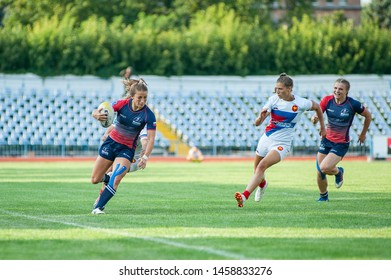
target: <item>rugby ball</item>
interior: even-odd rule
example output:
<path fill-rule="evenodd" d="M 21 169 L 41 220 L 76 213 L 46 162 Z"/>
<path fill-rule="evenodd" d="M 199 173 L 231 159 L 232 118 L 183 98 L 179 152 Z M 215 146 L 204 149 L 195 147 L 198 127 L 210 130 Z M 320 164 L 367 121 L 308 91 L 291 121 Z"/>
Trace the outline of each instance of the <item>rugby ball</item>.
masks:
<path fill-rule="evenodd" d="M 101 125 L 106 128 L 110 126 L 113 123 L 115 114 L 114 111 L 114 110 L 109 102 L 103 102 L 99 105 L 98 109 L 99 111 L 102 107 L 101 113 L 103 113 L 107 114 L 107 120 L 105 121 L 100 121 Z"/>

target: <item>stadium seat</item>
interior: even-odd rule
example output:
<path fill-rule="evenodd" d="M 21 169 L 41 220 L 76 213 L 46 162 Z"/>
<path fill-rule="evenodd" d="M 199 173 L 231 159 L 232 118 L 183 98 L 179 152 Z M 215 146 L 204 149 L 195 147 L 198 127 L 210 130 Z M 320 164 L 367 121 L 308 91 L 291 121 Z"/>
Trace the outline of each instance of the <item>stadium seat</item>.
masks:
<path fill-rule="evenodd" d="M 101 101 L 115 99 L 116 93 L 104 90 L 96 90 L 88 91 L 84 89 L 58 90 L 51 88 L 36 88 L 29 90 L 25 90 L 10 88 L 1 88 L 0 93 L 0 126 L 2 133 L 0 145 L 50 145 L 91 146 L 96 152 L 96 146 L 100 145 L 104 129 L 90 115 Z M 187 144 L 211 148 L 254 149 L 268 119 L 260 127 L 256 127 L 252 124 L 270 95 L 269 91 L 225 91 L 211 90 L 207 91 L 175 92 L 153 91 L 148 103 L 158 117 L 171 127 L 174 132 Z M 349 94 L 362 102 L 372 112 L 373 120 L 368 133 L 369 140 L 375 134 L 387 135 L 391 134 L 391 91 L 372 90 Z M 304 114 L 294 142 L 295 147 L 316 147 L 319 141 L 318 126 L 314 126 L 310 121 L 313 111 Z M 358 115 L 353 122 L 351 132 L 351 139 L 356 141 L 362 128 L 363 118 Z M 154 147 L 167 151 L 170 143 L 158 130 Z M 318 102 L 327 92 L 323 90 L 315 91 L 305 90 L 302 95 Z"/>

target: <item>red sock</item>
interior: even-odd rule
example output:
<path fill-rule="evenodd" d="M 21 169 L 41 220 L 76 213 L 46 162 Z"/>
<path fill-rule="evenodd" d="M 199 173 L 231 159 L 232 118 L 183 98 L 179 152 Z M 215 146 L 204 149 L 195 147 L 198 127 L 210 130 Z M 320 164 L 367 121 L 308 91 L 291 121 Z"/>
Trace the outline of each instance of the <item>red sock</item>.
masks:
<path fill-rule="evenodd" d="M 265 186 L 266 182 L 266 181 L 264 178 L 263 180 L 259 185 L 259 187 L 263 188 Z"/>
<path fill-rule="evenodd" d="M 248 199 L 250 195 L 250 192 L 246 190 L 243 192 L 243 196 L 244 195 L 246 199 Z"/>

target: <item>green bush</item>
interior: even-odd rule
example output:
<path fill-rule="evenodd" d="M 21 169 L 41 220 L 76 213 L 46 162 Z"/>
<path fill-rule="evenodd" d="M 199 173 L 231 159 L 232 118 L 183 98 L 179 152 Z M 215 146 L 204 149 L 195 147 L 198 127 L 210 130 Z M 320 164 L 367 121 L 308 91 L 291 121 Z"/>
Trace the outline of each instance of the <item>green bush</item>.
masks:
<path fill-rule="evenodd" d="M 10 28 L 0 28 L 0 70 L 2 72 L 9 72 L 16 73 L 25 72 L 29 71 L 30 67 L 29 62 L 28 47 L 28 43 L 26 39 L 28 33 L 27 29 L 20 25 L 16 25 Z"/>
<path fill-rule="evenodd" d="M 109 22 L 103 17 L 92 16 L 81 22 L 69 14 L 60 16 L 45 17 L 25 26 L 20 24 L 8 25 L 0 28 L 0 72 L 17 73 L 29 72 L 45 76 L 66 74 L 108 76 L 117 75 L 120 69 L 132 64 L 136 73 L 158 75 L 260 75 L 286 72 L 293 75 L 304 74 L 364 74 L 368 73 L 391 74 L 391 31 L 366 21 L 357 27 L 350 21 L 337 21 L 332 17 L 314 20 L 305 15 L 301 20 L 293 19 L 292 25 L 275 27 L 257 22 L 256 18 L 244 21 L 230 8 L 223 4 L 218 4 L 196 12 L 185 26 L 175 26 L 180 21 L 175 14 L 157 15 L 139 14 L 137 21 L 132 24 L 126 24 L 122 16 L 116 17 Z"/>

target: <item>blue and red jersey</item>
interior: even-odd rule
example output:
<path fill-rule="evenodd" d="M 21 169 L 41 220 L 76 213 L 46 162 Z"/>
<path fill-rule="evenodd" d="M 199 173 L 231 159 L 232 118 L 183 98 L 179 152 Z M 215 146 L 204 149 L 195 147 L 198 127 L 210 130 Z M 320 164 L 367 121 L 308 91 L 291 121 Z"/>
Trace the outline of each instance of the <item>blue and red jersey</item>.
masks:
<path fill-rule="evenodd" d="M 331 141 L 335 143 L 348 143 L 350 140 L 349 131 L 353 121 L 355 114 L 360 114 L 364 112 L 365 108 L 362 103 L 350 97 L 348 97 L 342 104 L 338 104 L 335 102 L 334 95 L 328 95 L 323 98 L 320 103 L 320 106 L 323 112 L 326 112 L 328 123 L 326 129 L 326 138 Z"/>
<path fill-rule="evenodd" d="M 115 128 L 111 131 L 110 136 L 113 140 L 119 143 L 127 146 L 131 148 L 136 148 L 139 135 L 143 128 L 146 126 L 147 130 L 156 130 L 156 118 L 154 114 L 147 105 L 141 109 L 137 111 L 133 111 L 132 106 L 132 99 L 126 99 L 124 100 L 119 100 L 111 104 L 114 110 L 117 114 L 115 122 Z"/>

